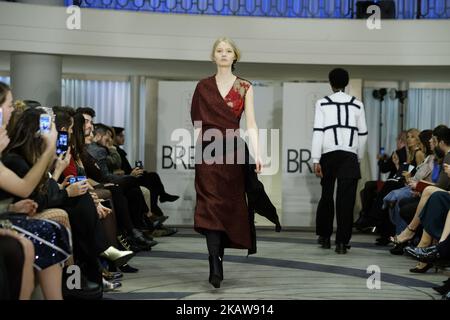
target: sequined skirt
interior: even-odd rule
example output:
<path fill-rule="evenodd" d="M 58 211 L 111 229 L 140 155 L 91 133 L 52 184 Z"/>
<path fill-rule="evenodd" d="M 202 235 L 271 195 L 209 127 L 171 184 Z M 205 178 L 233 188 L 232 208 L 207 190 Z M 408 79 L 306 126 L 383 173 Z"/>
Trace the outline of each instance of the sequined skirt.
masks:
<path fill-rule="evenodd" d="M 33 242 L 35 253 L 34 267 L 38 270 L 43 270 L 55 264 L 62 264 L 71 256 L 72 250 L 72 243 L 70 231 L 65 227 L 58 223 L 50 220 L 29 219 L 28 217 L 21 215 L 8 215 L 6 219 L 9 223 L 9 228 L 15 230 Z M 0 220 L 4 219 L 0 216 Z"/>

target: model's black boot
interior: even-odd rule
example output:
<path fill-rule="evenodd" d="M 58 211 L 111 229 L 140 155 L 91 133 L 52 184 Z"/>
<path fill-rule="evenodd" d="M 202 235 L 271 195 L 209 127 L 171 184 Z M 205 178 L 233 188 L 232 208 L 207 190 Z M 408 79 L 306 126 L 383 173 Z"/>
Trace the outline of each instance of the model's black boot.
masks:
<path fill-rule="evenodd" d="M 223 278 L 222 261 L 222 259 L 217 255 L 213 256 L 209 256 L 209 263 L 210 269 L 209 282 L 216 288 L 220 288 L 220 284 Z"/>

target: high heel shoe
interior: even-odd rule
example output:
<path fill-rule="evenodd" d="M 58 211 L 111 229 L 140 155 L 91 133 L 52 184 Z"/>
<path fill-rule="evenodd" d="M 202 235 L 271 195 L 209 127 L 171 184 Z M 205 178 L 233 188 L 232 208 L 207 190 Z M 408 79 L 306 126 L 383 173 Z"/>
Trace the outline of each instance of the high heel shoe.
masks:
<path fill-rule="evenodd" d="M 427 265 L 426 263 L 426 266 L 422 268 L 418 268 L 417 266 L 409 270 L 410 272 L 415 273 L 425 273 L 430 269 L 434 266 L 433 265 L 432 263 L 428 263 Z"/>
<path fill-rule="evenodd" d="M 390 237 L 390 241 L 394 243 L 395 244 L 399 244 L 407 242 L 413 239 L 415 235 L 416 231 L 416 230 L 409 228 L 409 226 L 407 226 L 407 229 L 406 229 L 399 234 L 400 235 L 395 235 L 394 237 Z M 412 234 L 413 235 L 409 238 L 401 241 L 397 238 L 406 230 L 407 230 L 411 232 Z"/>
<path fill-rule="evenodd" d="M 402 255 L 404 254 L 404 250 L 408 243 L 409 242 L 403 242 L 405 243 L 401 243 L 395 244 L 395 245 L 391 250 L 390 248 L 390 253 L 394 255 Z"/>
<path fill-rule="evenodd" d="M 109 247 L 109 248 L 99 255 L 102 257 L 113 263 L 117 266 L 121 266 L 125 264 L 134 256 L 134 252 L 132 251 L 121 251 L 117 249 L 112 246 Z"/>
<path fill-rule="evenodd" d="M 439 293 L 439 294 L 444 295 L 449 292 L 450 292 L 450 283 L 444 283 L 444 285 L 440 286 L 432 287 L 432 289 Z"/>
<path fill-rule="evenodd" d="M 175 195 L 171 195 L 167 193 L 164 193 L 159 196 L 159 199 L 161 203 L 168 202 L 173 202 L 179 199 L 179 196 Z"/>
<path fill-rule="evenodd" d="M 213 286 L 215 288 L 220 288 L 221 281 L 223 280 L 223 274 L 222 259 L 218 256 L 209 256 L 209 262 L 210 270 L 209 281 Z"/>

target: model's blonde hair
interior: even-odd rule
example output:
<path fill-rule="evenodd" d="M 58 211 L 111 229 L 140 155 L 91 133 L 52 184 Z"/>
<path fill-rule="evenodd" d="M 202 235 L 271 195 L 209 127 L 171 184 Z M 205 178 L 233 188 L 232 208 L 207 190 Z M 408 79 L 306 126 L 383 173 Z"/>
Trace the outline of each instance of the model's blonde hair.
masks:
<path fill-rule="evenodd" d="M 233 50 L 235 55 L 235 59 L 233 65 L 233 67 L 235 63 L 240 60 L 241 56 L 241 53 L 239 49 L 236 45 L 233 40 L 227 37 L 219 37 L 215 42 L 212 49 L 211 56 L 211 60 L 214 61 L 214 54 L 217 47 L 221 42 L 224 42 L 228 44 L 232 47 Z"/>

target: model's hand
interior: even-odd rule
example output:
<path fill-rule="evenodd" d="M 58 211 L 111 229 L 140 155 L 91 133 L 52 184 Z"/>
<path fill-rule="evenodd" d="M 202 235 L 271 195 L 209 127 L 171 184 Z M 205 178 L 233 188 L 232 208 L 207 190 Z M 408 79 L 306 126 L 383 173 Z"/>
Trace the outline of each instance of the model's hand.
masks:
<path fill-rule="evenodd" d="M 262 165 L 262 160 L 258 157 L 256 161 L 256 165 L 255 172 L 259 174 L 262 172 L 263 164 Z"/>
<path fill-rule="evenodd" d="M 323 178 L 323 174 L 322 172 L 321 165 L 319 163 L 315 163 L 314 166 L 314 172 L 317 177 L 322 178 Z"/>

